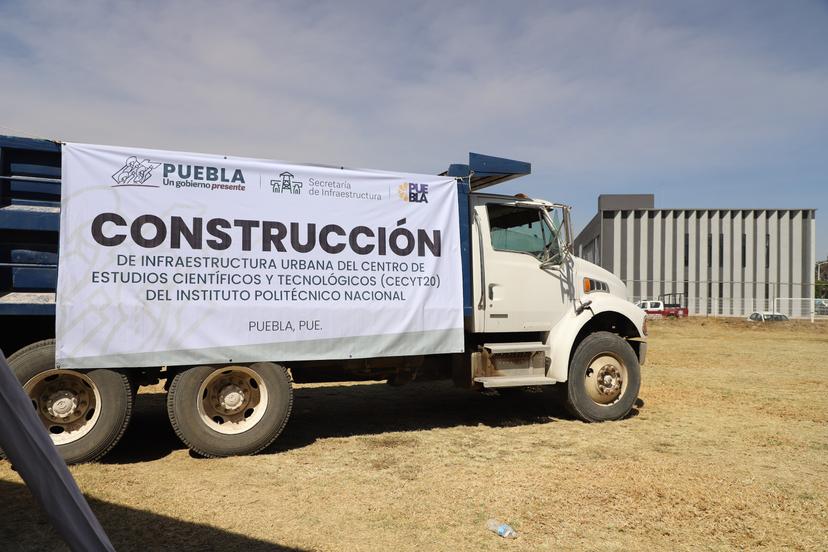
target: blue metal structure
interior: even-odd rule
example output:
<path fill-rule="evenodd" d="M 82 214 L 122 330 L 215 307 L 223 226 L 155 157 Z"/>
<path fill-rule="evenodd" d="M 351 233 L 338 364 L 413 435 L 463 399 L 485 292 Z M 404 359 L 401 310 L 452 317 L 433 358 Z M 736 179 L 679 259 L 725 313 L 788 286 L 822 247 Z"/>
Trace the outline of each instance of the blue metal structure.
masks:
<path fill-rule="evenodd" d="M 26 332 L 23 318 L 38 328 L 39 336 L 31 336 L 30 342 L 53 336 L 55 307 L 54 296 L 57 280 L 57 262 L 60 209 L 61 147 L 59 143 L 43 140 L 5 136 L 0 136 L 0 318 L 4 331 L 14 326 L 22 333 Z M 444 175 L 457 178 L 463 276 L 464 316 L 472 316 L 472 291 L 470 194 L 475 191 L 532 172 L 530 163 L 471 153 L 467 164 L 452 164 Z M 0 346 L 8 347 L 10 343 L 4 342 Z M 24 342 L 30 339 L 21 335 Z"/>
<path fill-rule="evenodd" d="M 522 176 L 531 174 L 531 163 L 474 153 L 469 153 L 469 164 L 452 164 L 444 175 L 463 178 L 467 178 L 471 191 L 477 191 L 483 188 Z"/>
<path fill-rule="evenodd" d="M 54 315 L 54 303 L 42 295 L 54 293 L 57 279 L 57 255 L 59 220 L 60 182 L 60 144 L 50 141 L 0 136 L 0 316 L 15 315 Z"/>

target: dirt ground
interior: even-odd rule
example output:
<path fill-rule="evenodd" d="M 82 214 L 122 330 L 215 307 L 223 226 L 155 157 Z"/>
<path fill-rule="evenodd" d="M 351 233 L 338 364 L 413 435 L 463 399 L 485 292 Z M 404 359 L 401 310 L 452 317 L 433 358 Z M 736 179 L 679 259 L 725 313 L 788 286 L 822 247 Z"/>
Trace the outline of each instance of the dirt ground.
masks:
<path fill-rule="evenodd" d="M 756 325 L 734 320 L 692 319 L 651 322 L 651 346 L 638 406 L 629 419 L 615 423 L 583 424 L 548 406 L 545 393 L 528 393 L 510 397 L 486 396 L 452 388 L 448 383 L 421 383 L 395 389 L 383 384 L 297 386 L 293 418 L 274 448 L 255 457 L 208 460 L 193 457 L 177 440 L 165 418 L 162 393 L 141 393 L 137 413 L 122 443 L 100 463 L 71 469 L 118 550 L 512 550 L 633 550 L 828 549 L 828 325 L 803 322 Z M 0 463 L 0 549 L 37 550 L 63 546 L 6 461 Z M 489 516 L 510 522 L 521 536 L 506 542 L 484 528 Z"/>

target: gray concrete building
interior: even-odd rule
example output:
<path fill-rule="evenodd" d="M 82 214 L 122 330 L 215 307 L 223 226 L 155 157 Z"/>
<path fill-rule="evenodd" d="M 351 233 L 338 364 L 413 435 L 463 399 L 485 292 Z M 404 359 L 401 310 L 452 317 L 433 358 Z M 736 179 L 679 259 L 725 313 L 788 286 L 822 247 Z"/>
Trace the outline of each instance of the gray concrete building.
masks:
<path fill-rule="evenodd" d="M 665 294 L 680 293 L 691 314 L 744 316 L 754 311 L 770 311 L 776 309 L 790 316 L 809 316 L 813 307 L 815 248 L 815 209 L 731 209 L 655 208 L 654 194 L 638 195 L 601 195 L 598 199 L 598 213 L 575 238 L 574 247 L 577 255 L 614 273 L 626 283 L 630 300 L 656 299 Z"/>

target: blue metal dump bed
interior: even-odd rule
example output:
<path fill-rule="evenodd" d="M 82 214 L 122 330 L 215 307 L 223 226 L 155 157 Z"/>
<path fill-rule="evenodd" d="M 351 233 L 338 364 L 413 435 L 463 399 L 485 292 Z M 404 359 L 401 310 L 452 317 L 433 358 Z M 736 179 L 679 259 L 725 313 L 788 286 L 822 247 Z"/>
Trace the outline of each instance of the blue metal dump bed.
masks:
<path fill-rule="evenodd" d="M 13 315 L 54 315 L 54 294 L 57 277 L 57 255 L 59 220 L 60 182 L 60 145 L 52 141 L 0 136 L 0 316 Z"/>

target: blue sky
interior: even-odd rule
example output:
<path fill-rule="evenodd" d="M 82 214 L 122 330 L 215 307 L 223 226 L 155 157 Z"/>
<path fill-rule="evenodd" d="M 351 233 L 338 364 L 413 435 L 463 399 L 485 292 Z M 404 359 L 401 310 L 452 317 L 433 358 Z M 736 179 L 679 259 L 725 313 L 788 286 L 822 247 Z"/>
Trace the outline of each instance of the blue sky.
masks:
<path fill-rule="evenodd" d="M 155 147 L 416 172 L 439 172 L 473 151 L 531 161 L 534 175 L 496 188 L 573 204 L 576 231 L 595 214 L 598 193 L 655 193 L 657 207 L 817 208 L 817 258 L 828 258 L 828 26 L 828 1 L 732 2 L 331 2 L 0 2 L 0 131 L 86 142 Z"/>

